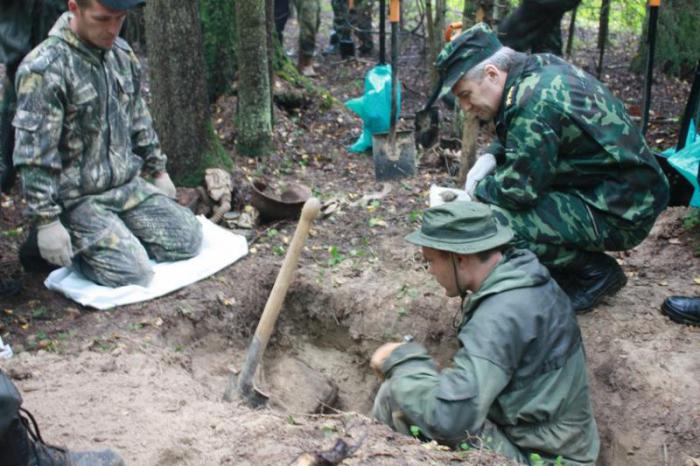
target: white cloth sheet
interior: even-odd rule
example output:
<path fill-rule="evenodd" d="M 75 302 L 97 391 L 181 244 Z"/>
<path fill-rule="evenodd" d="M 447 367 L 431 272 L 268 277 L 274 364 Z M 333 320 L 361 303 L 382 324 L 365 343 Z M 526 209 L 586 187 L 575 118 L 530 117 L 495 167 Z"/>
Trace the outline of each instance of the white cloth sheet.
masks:
<path fill-rule="evenodd" d="M 50 273 L 44 283 L 47 288 L 60 292 L 69 298 L 83 305 L 103 310 L 123 305 L 150 300 L 161 296 L 208 277 L 248 254 L 247 239 L 218 226 L 202 216 L 196 217 L 202 225 L 203 236 L 202 249 L 198 255 L 188 260 L 158 263 L 153 262 L 154 276 L 148 287 L 131 285 L 114 288 L 102 286 L 88 280 L 80 273 L 69 268 L 61 268 Z"/>

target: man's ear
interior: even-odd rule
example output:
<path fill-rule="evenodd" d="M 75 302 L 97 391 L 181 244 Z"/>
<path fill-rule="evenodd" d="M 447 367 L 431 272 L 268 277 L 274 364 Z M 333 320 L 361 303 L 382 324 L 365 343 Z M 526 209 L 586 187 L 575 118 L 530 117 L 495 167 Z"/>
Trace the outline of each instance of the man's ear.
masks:
<path fill-rule="evenodd" d="M 485 77 L 493 81 L 498 80 L 499 77 L 501 72 L 495 65 L 491 64 L 487 64 L 484 68 L 484 73 Z"/>

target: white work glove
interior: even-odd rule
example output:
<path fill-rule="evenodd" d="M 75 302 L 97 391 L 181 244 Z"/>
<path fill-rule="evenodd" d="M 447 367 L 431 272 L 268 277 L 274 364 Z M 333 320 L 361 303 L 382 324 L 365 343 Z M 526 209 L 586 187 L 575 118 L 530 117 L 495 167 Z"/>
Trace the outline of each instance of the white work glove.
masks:
<path fill-rule="evenodd" d="M 154 178 L 153 181 L 154 186 L 159 189 L 162 193 L 171 198 L 176 198 L 176 189 L 174 184 L 169 176 L 167 172 L 162 172 Z"/>
<path fill-rule="evenodd" d="M 70 235 L 58 219 L 57 220 L 48 224 L 38 226 L 37 241 L 40 254 L 47 261 L 55 265 L 67 267 L 71 265 L 73 254 Z"/>
<path fill-rule="evenodd" d="M 471 198 L 474 198 L 474 195 L 478 182 L 482 180 L 496 168 L 496 161 L 495 156 L 489 153 L 483 153 L 476 161 L 473 167 L 468 172 L 464 189 Z"/>

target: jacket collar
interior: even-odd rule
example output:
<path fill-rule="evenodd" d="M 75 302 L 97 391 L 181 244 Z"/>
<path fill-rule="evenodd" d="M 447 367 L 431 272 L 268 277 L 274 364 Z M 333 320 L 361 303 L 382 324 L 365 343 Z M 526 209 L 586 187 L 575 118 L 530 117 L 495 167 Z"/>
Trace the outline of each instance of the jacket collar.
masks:
<path fill-rule="evenodd" d="M 547 269 L 541 264 L 533 253 L 527 250 L 510 248 L 503 252 L 502 258 L 486 278 L 478 290 L 463 299 L 461 309 L 461 320 L 456 327 L 461 328 L 471 319 L 483 299 L 495 294 L 518 288 L 536 286 L 544 283 L 550 279 L 550 275 Z"/>
<path fill-rule="evenodd" d="M 528 61 L 525 57 L 524 59 L 520 59 L 513 64 L 508 72 L 498 112 L 495 118 L 496 126 L 504 122 L 506 108 L 510 105 L 509 98 L 512 99 L 512 94 L 514 91 L 514 86 L 521 76 Z"/>
<path fill-rule="evenodd" d="M 49 32 L 49 37 L 55 37 L 64 42 L 84 55 L 91 61 L 99 65 L 103 60 L 106 53 L 110 53 L 112 50 L 104 50 L 89 44 L 81 39 L 70 27 L 70 22 L 73 17 L 72 12 L 65 12 L 60 17 Z"/>

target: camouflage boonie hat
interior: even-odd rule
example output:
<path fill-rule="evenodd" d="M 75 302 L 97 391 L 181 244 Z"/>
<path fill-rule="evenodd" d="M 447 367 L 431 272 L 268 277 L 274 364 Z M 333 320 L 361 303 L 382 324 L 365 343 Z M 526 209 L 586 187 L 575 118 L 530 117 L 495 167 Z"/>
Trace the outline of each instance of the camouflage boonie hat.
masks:
<path fill-rule="evenodd" d="M 476 65 L 489 57 L 502 47 L 495 33 L 484 23 L 479 23 L 461 33 L 458 37 L 446 44 L 436 60 L 435 66 L 440 76 L 440 80 L 438 84 L 441 88 L 437 98 L 441 98 L 451 91 L 452 86 L 468 71 Z"/>
<path fill-rule="evenodd" d="M 498 247 L 507 243 L 514 237 L 511 229 L 498 223 L 489 206 L 483 203 L 459 201 L 445 203 L 428 209 L 424 213 L 421 228 L 406 236 L 405 239 L 412 244 L 460 254 L 472 254 Z"/>

